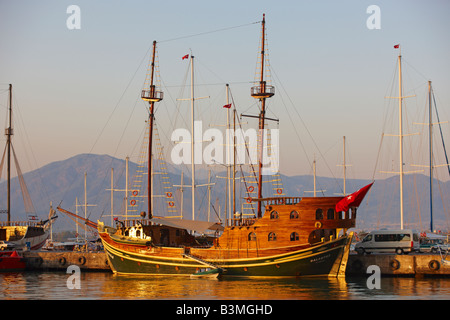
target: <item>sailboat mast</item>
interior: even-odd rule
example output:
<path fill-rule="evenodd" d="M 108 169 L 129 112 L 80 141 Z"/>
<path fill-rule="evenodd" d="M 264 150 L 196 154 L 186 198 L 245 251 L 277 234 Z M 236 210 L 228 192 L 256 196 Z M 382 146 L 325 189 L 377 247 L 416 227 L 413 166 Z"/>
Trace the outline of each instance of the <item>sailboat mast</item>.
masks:
<path fill-rule="evenodd" d="M 152 215 L 152 149 L 153 131 L 154 109 L 154 105 L 155 101 L 150 101 L 149 125 L 149 135 L 148 158 L 148 175 L 147 173 L 148 183 L 148 217 L 150 218 Z M 156 40 L 153 43 L 153 50 L 151 68 L 151 76 L 150 91 L 150 95 L 153 96 L 154 94 L 155 87 L 153 83 L 154 79 L 154 64 L 155 60 Z"/>
<path fill-rule="evenodd" d="M 346 138 L 347 137 L 343 136 L 343 191 L 344 197 L 346 194 Z"/>
<path fill-rule="evenodd" d="M 404 213 L 403 194 L 403 178 L 404 174 L 403 167 L 403 133 L 402 122 L 403 124 L 402 117 L 402 103 L 403 99 L 402 92 L 402 80 L 401 59 L 401 51 L 398 56 L 399 74 L 399 130 L 399 151 L 400 181 L 400 226 L 403 230 L 403 217 Z"/>
<path fill-rule="evenodd" d="M 236 129 L 236 110 L 234 107 L 233 112 L 233 160 L 233 214 L 236 213 L 236 134 L 235 136 Z"/>
<path fill-rule="evenodd" d="M 7 220 L 8 224 L 10 223 L 11 219 L 11 186 L 10 182 L 11 178 L 11 136 L 13 135 L 12 124 L 12 84 L 9 84 L 9 126 L 6 131 L 7 141 Z"/>
<path fill-rule="evenodd" d="M 86 220 L 87 218 L 87 172 L 85 172 L 84 175 L 84 214 Z M 85 227 L 85 241 L 87 241 L 87 231 Z"/>
<path fill-rule="evenodd" d="M 227 213 L 229 218 L 231 219 L 235 213 L 231 204 L 232 199 L 234 200 L 231 195 L 231 169 L 232 167 L 230 163 L 231 160 L 230 157 L 231 156 L 229 150 L 230 146 L 228 144 L 227 146 L 227 162 L 226 166 L 227 172 L 226 182 L 227 190 L 228 210 L 225 211 L 229 213 Z M 230 114 L 231 108 L 227 108 L 227 126 L 226 126 L 228 133 L 230 129 Z M 228 105 L 230 104 L 229 99 L 229 84 L 226 84 L 226 104 Z"/>
<path fill-rule="evenodd" d="M 264 81 L 264 72 L 265 50 L 265 14 L 263 14 L 262 27 L 261 54 L 261 69 L 260 80 L 258 85 L 251 88 L 251 96 L 261 101 L 261 109 L 259 117 L 259 140 L 258 171 L 258 199 L 262 199 L 262 163 L 264 140 L 264 132 L 266 107 L 265 103 L 267 98 L 273 97 L 274 93 L 274 87 L 266 85 L 266 81 Z M 258 201 L 257 208 L 257 217 L 260 218 L 262 217 L 262 211 L 261 209 L 262 205 L 261 201 Z"/>
<path fill-rule="evenodd" d="M 430 231 L 433 232 L 433 140 L 432 135 L 433 131 L 432 112 L 431 81 L 428 81 L 429 104 L 429 145 L 430 177 Z"/>
<path fill-rule="evenodd" d="M 261 102 L 261 109 L 259 121 L 259 129 L 260 141 L 259 152 L 258 167 L 259 171 L 258 176 L 258 198 L 261 199 L 262 197 L 262 162 L 264 139 L 265 111 L 265 103 L 266 99 L 262 97 Z M 265 92 L 264 69 L 265 40 L 265 15 L 264 13 L 262 23 L 262 32 L 261 55 L 261 70 L 260 89 L 260 93 Z M 258 200 L 257 210 L 258 218 L 262 217 L 262 209 L 261 211 L 262 202 Z"/>
<path fill-rule="evenodd" d="M 157 91 L 154 83 L 155 73 L 156 44 L 157 42 L 153 40 L 153 47 L 151 67 L 150 81 L 150 85 L 148 90 L 142 90 L 141 97 L 144 101 L 148 101 L 150 106 L 149 107 L 149 134 L 148 157 L 147 191 L 148 203 L 148 217 L 150 218 L 152 215 L 152 143 L 153 137 L 154 115 L 154 108 L 155 102 L 160 102 L 163 98 L 163 94 L 161 91 Z"/>
<path fill-rule="evenodd" d="M 191 176 L 192 198 L 192 220 L 195 220 L 195 167 L 194 158 L 195 160 L 194 151 L 195 140 L 194 129 L 194 100 L 195 102 L 194 93 L 194 57 L 195 56 L 191 55 L 191 133 L 192 137 L 191 146 Z"/>

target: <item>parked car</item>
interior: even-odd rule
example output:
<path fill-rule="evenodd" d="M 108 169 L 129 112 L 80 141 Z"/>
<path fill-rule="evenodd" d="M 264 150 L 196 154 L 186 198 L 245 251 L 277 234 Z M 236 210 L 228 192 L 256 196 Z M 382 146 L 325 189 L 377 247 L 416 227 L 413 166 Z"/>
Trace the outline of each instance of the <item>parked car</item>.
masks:
<path fill-rule="evenodd" d="M 446 244 L 437 244 L 432 246 L 430 251 L 432 252 L 430 253 L 447 253 L 449 250 L 449 245 L 448 243 Z"/>
<path fill-rule="evenodd" d="M 8 250 L 12 250 L 16 248 L 16 246 L 12 243 L 5 241 L 0 241 L 0 250 L 3 251 Z"/>
<path fill-rule="evenodd" d="M 418 233 L 412 230 L 408 230 L 379 230 L 373 231 L 366 235 L 363 240 L 355 245 L 355 249 L 358 254 L 369 254 L 373 252 L 386 253 L 392 253 L 401 254 L 415 251 L 419 251 L 419 237 Z"/>
<path fill-rule="evenodd" d="M 432 233 L 427 233 L 429 234 L 423 234 L 420 239 L 420 252 L 427 252 L 438 253 L 439 251 L 438 246 L 442 246 L 447 244 L 447 238 L 446 236 Z"/>

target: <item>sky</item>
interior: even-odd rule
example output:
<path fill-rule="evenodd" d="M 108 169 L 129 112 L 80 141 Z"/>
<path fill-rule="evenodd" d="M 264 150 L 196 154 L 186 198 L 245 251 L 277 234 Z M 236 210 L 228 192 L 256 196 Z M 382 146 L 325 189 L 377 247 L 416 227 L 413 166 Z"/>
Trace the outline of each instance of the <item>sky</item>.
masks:
<path fill-rule="evenodd" d="M 180 58 L 189 52 L 196 57 L 196 97 L 207 95 L 211 98 L 198 101 L 197 114 L 211 124 L 225 124 L 226 115 L 222 107 L 226 103 L 225 84 L 229 83 L 239 113 L 257 114 L 258 106 L 250 96 L 258 55 L 262 15 L 266 15 L 267 39 L 272 78 L 276 93 L 268 102 L 268 117 L 279 118 L 280 140 L 280 171 L 288 175 L 312 174 L 312 159 L 317 159 L 317 175 L 339 177 L 341 173 L 343 136 L 346 136 L 346 156 L 350 178 L 372 179 L 380 161 L 386 162 L 395 170 L 397 140 L 391 137 L 390 154 L 382 157 L 379 152 L 381 132 L 396 133 L 396 121 L 388 122 L 387 117 L 396 118 L 397 100 L 384 98 L 392 94 L 397 97 L 395 76 L 398 51 L 393 46 L 401 43 L 406 94 L 416 94 L 415 98 L 407 98 L 408 123 L 424 117 L 427 81 L 432 80 L 442 120 L 449 119 L 450 95 L 450 37 L 450 2 L 444 0 L 420 1 L 263 1 L 112 1 L 108 0 L 84 1 L 80 0 L 62 1 L 0 0 L 0 116 L 6 125 L 7 88 L 9 83 L 13 84 L 15 143 L 18 156 L 26 159 L 22 166 L 24 172 L 83 153 L 108 154 L 122 159 L 138 152 L 137 142 L 142 133 L 148 114 L 147 105 L 138 98 L 145 80 L 152 42 L 158 41 L 158 64 L 165 98 L 157 107 L 156 119 L 163 138 L 169 138 L 174 127 L 188 127 L 189 104 L 182 105 L 177 99 L 189 97 L 188 81 L 188 61 Z M 67 21 L 73 15 L 66 10 L 73 4 L 80 8 L 80 29 L 69 29 Z M 373 5 L 378 6 L 380 14 L 377 18 L 379 29 L 369 29 L 367 23 L 373 13 L 366 10 Z M 185 109 L 186 115 L 175 116 L 174 110 Z M 444 129 L 444 137 L 450 138 L 450 129 L 448 124 Z M 412 146 L 404 152 L 414 154 L 418 147 Z M 249 126 L 258 126 L 254 120 L 247 119 Z M 413 161 L 425 162 L 426 156 Z"/>

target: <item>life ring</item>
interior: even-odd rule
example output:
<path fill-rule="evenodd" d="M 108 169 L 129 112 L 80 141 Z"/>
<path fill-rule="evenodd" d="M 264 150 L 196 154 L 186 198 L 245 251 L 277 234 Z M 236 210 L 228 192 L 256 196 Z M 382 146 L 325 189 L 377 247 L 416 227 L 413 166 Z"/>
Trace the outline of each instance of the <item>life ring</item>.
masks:
<path fill-rule="evenodd" d="M 280 188 L 277 189 L 277 194 L 282 194 L 282 189 Z"/>
<path fill-rule="evenodd" d="M 58 261 L 60 265 L 64 266 L 66 263 L 66 258 L 65 257 L 61 257 Z"/>
<path fill-rule="evenodd" d="M 253 186 L 249 186 L 251 187 L 248 187 L 248 192 L 253 192 L 254 191 L 254 187 Z"/>
<path fill-rule="evenodd" d="M 315 224 L 315 227 L 318 229 L 322 227 L 322 223 L 319 221 L 318 220 Z"/>
<path fill-rule="evenodd" d="M 138 194 L 138 190 L 134 190 L 132 193 L 133 196 L 137 196 Z"/>
<path fill-rule="evenodd" d="M 169 207 L 173 207 L 174 206 L 174 202 L 172 201 L 171 201 L 168 203 Z"/>
<path fill-rule="evenodd" d="M 432 270 L 436 271 L 440 269 L 440 263 L 436 260 L 431 260 L 428 265 L 428 267 Z"/>
<path fill-rule="evenodd" d="M 130 201 L 130 205 L 133 206 L 136 204 L 136 199 L 135 201 L 134 199 Z"/>
<path fill-rule="evenodd" d="M 172 193 L 170 192 L 166 192 L 166 196 L 169 198 L 173 197 L 172 196 Z"/>
<path fill-rule="evenodd" d="M 40 267 L 42 265 L 43 261 L 42 257 L 39 257 L 35 258 L 35 260 L 36 266 Z"/>
<path fill-rule="evenodd" d="M 86 258 L 84 256 L 80 256 L 82 257 L 79 257 L 78 262 L 82 265 L 84 265 L 86 262 Z"/>
<path fill-rule="evenodd" d="M 251 203 L 252 202 L 252 198 L 250 197 L 249 196 L 246 200 L 247 203 Z"/>
<path fill-rule="evenodd" d="M 389 265 L 392 271 L 393 270 L 398 270 L 400 267 L 400 262 L 396 259 L 392 259 L 394 260 L 390 261 Z"/>

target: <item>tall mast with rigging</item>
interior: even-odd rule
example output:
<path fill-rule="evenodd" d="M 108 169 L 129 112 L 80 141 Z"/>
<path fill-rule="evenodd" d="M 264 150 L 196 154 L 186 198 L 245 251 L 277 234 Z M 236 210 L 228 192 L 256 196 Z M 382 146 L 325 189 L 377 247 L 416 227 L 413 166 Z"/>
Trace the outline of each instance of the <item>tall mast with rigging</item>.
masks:
<path fill-rule="evenodd" d="M 429 115 L 429 146 L 430 176 L 430 227 L 430 231 L 433 232 L 433 178 L 433 132 L 432 111 L 432 101 L 431 97 L 432 97 L 431 81 L 428 81 Z"/>
<path fill-rule="evenodd" d="M 400 173 L 399 171 L 400 179 L 400 216 L 401 229 L 403 229 L 404 204 L 403 201 L 403 179 L 404 175 L 403 168 L 403 132 L 402 123 L 403 125 L 402 117 L 403 119 L 402 112 L 402 103 L 403 99 L 402 94 L 402 81 L 401 58 L 401 50 L 398 57 L 399 77 L 399 95 L 398 100 L 399 98 L 399 167 Z"/>
<path fill-rule="evenodd" d="M 151 181 L 152 177 L 151 175 L 152 169 L 152 146 L 153 134 L 154 114 L 154 110 L 155 102 L 160 102 L 163 98 L 163 91 L 157 91 L 154 83 L 155 69 L 156 43 L 156 41 L 153 41 L 153 49 L 151 67 L 150 80 L 150 84 L 149 89 L 142 90 L 141 96 L 142 100 L 149 102 L 149 134 L 148 157 L 148 215 L 149 219 L 152 215 L 152 185 Z"/>
<path fill-rule="evenodd" d="M 251 96 L 255 98 L 260 100 L 261 104 L 261 108 L 259 118 L 259 143 L 258 166 L 258 199 L 262 199 L 262 163 L 264 139 L 264 133 L 266 105 L 266 99 L 272 97 L 274 94 L 274 87 L 270 85 L 266 85 L 266 81 L 264 79 L 264 72 L 265 50 L 265 14 L 263 14 L 262 27 L 261 55 L 261 71 L 259 85 L 251 88 Z M 257 212 L 258 218 L 262 217 L 261 202 L 262 201 L 258 201 Z"/>
<path fill-rule="evenodd" d="M 399 97 L 386 97 L 391 98 L 398 99 L 399 103 L 398 109 L 399 109 L 399 135 L 389 135 L 392 136 L 398 136 L 399 140 L 399 172 L 394 172 L 399 174 L 400 194 L 400 228 L 404 230 L 404 191 L 403 193 L 404 175 L 406 173 L 412 173 L 417 171 L 404 172 L 403 147 L 403 137 L 406 136 L 403 132 L 403 99 L 415 96 L 402 96 L 403 92 L 402 87 L 403 87 L 402 78 L 401 57 L 402 59 L 400 44 L 394 46 L 395 49 L 399 49 L 398 62 L 398 67 L 399 77 L 398 75 Z M 390 173 L 389 171 L 385 173 Z"/>
<path fill-rule="evenodd" d="M 192 211 L 192 220 L 195 220 L 195 191 L 196 187 L 203 186 L 209 186 L 210 184 L 195 185 L 195 160 L 196 159 L 195 154 L 196 146 L 195 129 L 194 131 L 195 125 L 195 107 L 194 109 L 195 100 L 209 98 L 209 96 L 195 98 L 194 91 L 194 57 L 191 52 L 190 59 L 191 80 L 190 89 L 191 97 L 186 99 L 176 99 L 180 101 L 187 100 L 191 102 L 191 185 L 192 191 L 191 195 Z M 183 59 L 183 60 L 189 57 L 187 54 Z"/>
<path fill-rule="evenodd" d="M 5 131 L 5 135 L 7 136 L 7 220 L 8 224 L 10 223 L 11 219 L 11 187 L 10 183 L 11 177 L 11 147 L 12 145 L 11 138 L 13 134 L 12 123 L 12 84 L 9 84 L 9 123 L 8 127 Z"/>

